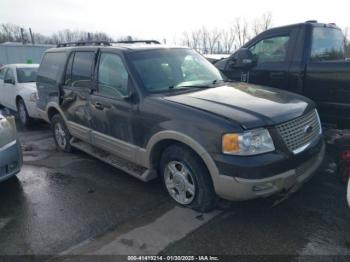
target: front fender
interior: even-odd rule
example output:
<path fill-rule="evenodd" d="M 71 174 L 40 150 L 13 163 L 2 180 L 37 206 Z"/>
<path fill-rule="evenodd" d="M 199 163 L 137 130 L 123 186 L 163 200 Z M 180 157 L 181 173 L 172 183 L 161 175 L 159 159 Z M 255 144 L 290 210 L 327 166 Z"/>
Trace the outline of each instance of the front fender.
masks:
<path fill-rule="evenodd" d="M 162 131 L 157 133 L 152 136 L 148 142 L 146 147 L 142 155 L 143 161 L 144 161 L 143 165 L 146 167 L 151 168 L 151 164 L 152 154 L 153 148 L 160 142 L 166 140 L 171 140 L 179 142 L 186 145 L 191 148 L 195 152 L 196 152 L 203 161 L 208 169 L 213 181 L 215 188 L 217 182 L 219 178 L 219 172 L 216 165 L 214 161 L 207 150 L 197 141 L 189 136 L 180 132 L 171 130 Z"/>

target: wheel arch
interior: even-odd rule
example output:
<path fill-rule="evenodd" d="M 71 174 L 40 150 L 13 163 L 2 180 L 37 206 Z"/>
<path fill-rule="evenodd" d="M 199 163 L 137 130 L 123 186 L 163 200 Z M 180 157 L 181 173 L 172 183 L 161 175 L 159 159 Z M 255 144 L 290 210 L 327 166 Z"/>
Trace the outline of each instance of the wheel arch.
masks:
<path fill-rule="evenodd" d="M 17 94 L 15 98 L 16 107 L 17 105 L 18 107 L 18 103 L 21 99 L 24 103 L 25 105 L 25 100 L 23 98 L 20 94 Z"/>
<path fill-rule="evenodd" d="M 176 131 L 162 131 L 154 135 L 153 135 L 147 144 L 146 149 L 144 160 L 147 167 L 153 168 L 157 167 L 156 165 L 159 161 L 161 154 L 164 149 L 172 144 L 176 143 L 181 144 L 189 148 L 196 153 L 203 162 L 208 170 L 212 178 L 214 185 L 215 181 L 219 174 L 219 172 L 214 161 L 210 155 L 202 145 L 195 140 L 187 135 Z"/>
<path fill-rule="evenodd" d="M 64 114 L 60 108 L 56 103 L 49 103 L 47 106 L 46 113 L 47 111 L 47 118 L 50 123 L 52 118 L 55 114 L 59 114 L 64 120 L 66 123 L 66 119 Z"/>

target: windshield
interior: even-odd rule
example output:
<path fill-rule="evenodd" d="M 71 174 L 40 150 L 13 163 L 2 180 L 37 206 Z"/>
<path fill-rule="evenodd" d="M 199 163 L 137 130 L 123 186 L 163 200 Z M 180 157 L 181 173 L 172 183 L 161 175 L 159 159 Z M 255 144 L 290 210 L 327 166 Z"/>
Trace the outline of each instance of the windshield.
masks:
<path fill-rule="evenodd" d="M 220 73 L 212 64 L 199 54 L 189 49 L 168 49 L 166 50 L 161 50 L 131 53 L 130 57 L 132 64 L 136 70 L 140 77 L 146 90 L 151 93 L 167 91 L 174 88 L 193 88 L 204 87 L 212 84 L 215 80 L 220 81 L 223 79 Z"/>
<path fill-rule="evenodd" d="M 36 82 L 37 74 L 37 72 L 38 68 L 17 68 L 17 74 L 18 82 L 23 83 L 32 82 Z"/>
<path fill-rule="evenodd" d="M 341 60 L 345 60 L 344 41 L 344 37 L 341 30 L 334 28 L 319 27 L 315 27 L 313 30 L 312 46 L 311 55 L 311 59 L 315 61 L 322 61 Z"/>

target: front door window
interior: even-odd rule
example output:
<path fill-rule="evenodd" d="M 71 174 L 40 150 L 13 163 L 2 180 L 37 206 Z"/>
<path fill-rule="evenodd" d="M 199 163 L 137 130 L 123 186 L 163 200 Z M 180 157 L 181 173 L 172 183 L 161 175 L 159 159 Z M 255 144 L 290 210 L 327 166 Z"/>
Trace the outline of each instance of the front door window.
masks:
<path fill-rule="evenodd" d="M 286 60 L 287 50 L 288 50 L 289 36 L 274 36 L 276 37 L 272 37 L 264 39 L 260 41 L 251 47 L 249 49 L 256 58 L 258 64 L 276 62 L 283 62 Z"/>

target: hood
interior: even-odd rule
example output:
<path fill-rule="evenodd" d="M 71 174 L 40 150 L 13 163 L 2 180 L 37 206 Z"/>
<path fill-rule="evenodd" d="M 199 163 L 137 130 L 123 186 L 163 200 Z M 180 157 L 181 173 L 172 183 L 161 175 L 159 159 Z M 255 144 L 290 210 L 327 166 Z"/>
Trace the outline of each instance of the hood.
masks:
<path fill-rule="evenodd" d="M 258 127 L 275 125 L 300 116 L 314 106 L 311 101 L 304 97 L 281 90 L 272 88 L 259 86 L 237 82 L 214 88 L 206 89 L 201 91 L 170 96 L 165 97 L 164 99 L 206 111 L 226 118 L 235 122 L 240 125 L 245 129 L 257 128 Z"/>
<path fill-rule="evenodd" d="M 37 91 L 36 82 L 29 82 L 27 83 L 18 83 L 19 86 L 28 89 L 26 90 L 31 90 L 33 92 Z"/>
<path fill-rule="evenodd" d="M 16 132 L 15 128 L 11 124 L 5 117 L 0 114 L 0 148 L 5 145 L 11 142 L 16 139 Z"/>

